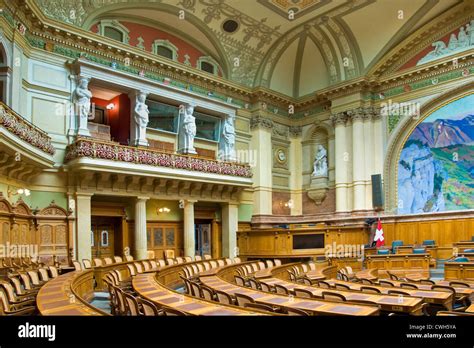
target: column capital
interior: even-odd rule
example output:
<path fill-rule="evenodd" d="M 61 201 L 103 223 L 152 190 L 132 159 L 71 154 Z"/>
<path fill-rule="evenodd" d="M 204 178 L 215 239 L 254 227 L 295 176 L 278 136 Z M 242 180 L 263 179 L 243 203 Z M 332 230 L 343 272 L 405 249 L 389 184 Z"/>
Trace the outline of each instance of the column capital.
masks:
<path fill-rule="evenodd" d="M 198 202 L 198 200 L 194 199 L 185 199 L 184 202 L 189 204 L 193 204 Z"/>
<path fill-rule="evenodd" d="M 332 114 L 330 118 L 334 127 L 338 126 L 339 125 L 345 125 L 346 122 L 348 118 L 346 114 L 343 112 L 338 112 L 340 113 L 336 113 Z"/>
<path fill-rule="evenodd" d="M 136 97 L 141 94 L 144 94 L 146 98 L 150 93 L 150 91 L 142 89 L 135 89 L 137 90 L 132 90 L 132 91 L 128 93 L 128 95 L 132 102 Z"/>
<path fill-rule="evenodd" d="M 274 125 L 272 120 L 268 118 L 266 118 L 260 115 L 255 115 L 257 116 L 253 116 L 250 121 L 250 128 L 251 130 L 259 128 L 268 129 L 272 129 Z"/>
<path fill-rule="evenodd" d="M 136 199 L 138 201 L 145 201 L 145 202 L 150 199 L 150 197 L 142 196 L 137 196 Z"/>
<path fill-rule="evenodd" d="M 94 194 L 95 193 L 83 192 L 78 192 L 74 193 L 75 197 L 78 198 L 91 198 Z"/>
<path fill-rule="evenodd" d="M 300 126 L 290 126 L 289 129 L 289 133 L 291 137 L 300 137 L 302 134 L 302 127 Z"/>

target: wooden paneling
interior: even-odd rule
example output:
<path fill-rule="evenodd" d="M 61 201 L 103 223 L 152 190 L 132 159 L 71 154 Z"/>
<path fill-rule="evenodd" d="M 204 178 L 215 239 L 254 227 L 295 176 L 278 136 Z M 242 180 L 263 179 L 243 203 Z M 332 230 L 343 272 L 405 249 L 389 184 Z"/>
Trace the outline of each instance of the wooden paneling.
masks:
<path fill-rule="evenodd" d="M 176 256 L 182 256 L 184 252 L 183 239 L 183 226 L 181 222 L 147 222 L 147 249 L 154 252 L 156 258 L 164 258 L 164 250 L 173 250 Z"/>
<path fill-rule="evenodd" d="M 381 278 L 388 277 L 388 274 L 384 271 L 389 271 L 395 274 L 403 276 L 407 274 L 414 273 L 420 274 L 425 277 L 429 277 L 430 254 L 394 254 L 390 255 L 367 255 L 366 257 L 367 269 L 378 269 Z"/>
<path fill-rule="evenodd" d="M 446 262 L 444 266 L 444 278 L 447 280 L 457 279 L 464 280 L 474 280 L 474 262 Z"/>

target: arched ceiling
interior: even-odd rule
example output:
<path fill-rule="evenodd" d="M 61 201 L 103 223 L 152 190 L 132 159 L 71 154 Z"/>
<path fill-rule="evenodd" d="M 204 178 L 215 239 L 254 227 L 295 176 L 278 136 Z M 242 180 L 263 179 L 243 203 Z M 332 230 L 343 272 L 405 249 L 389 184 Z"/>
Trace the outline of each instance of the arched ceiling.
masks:
<path fill-rule="evenodd" d="M 452 7 L 462 2 L 461 0 L 160 0 L 62 0 L 60 6 L 53 0 L 36 0 L 37 5 L 49 17 L 88 29 L 93 22 L 104 18 L 130 16 L 136 21 L 141 19 L 148 24 L 153 23 L 162 28 L 172 30 L 179 36 L 194 43 L 220 62 L 230 80 L 249 86 L 264 86 L 293 97 L 300 97 L 342 81 L 352 79 L 364 74 L 390 49 L 401 42 L 405 37 Z M 230 18 L 240 23 L 237 31 L 231 34 L 224 31 L 221 25 Z M 179 19 L 180 11 L 184 11 L 184 19 Z"/>

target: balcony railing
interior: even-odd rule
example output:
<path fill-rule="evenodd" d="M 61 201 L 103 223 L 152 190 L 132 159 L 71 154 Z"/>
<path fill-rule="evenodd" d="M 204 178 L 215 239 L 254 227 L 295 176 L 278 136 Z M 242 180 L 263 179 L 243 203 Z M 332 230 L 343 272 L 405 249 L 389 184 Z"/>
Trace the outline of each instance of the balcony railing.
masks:
<path fill-rule="evenodd" d="M 79 158 L 84 158 L 99 159 L 138 164 L 179 169 L 206 173 L 217 174 L 248 178 L 252 178 L 252 173 L 250 165 L 231 162 L 225 162 L 202 158 L 195 156 L 190 156 L 175 154 L 149 149 L 142 147 L 133 147 L 121 145 L 116 143 L 99 141 L 88 138 L 78 138 L 75 142 L 67 147 L 66 162 Z"/>
<path fill-rule="evenodd" d="M 2 102 L 0 102 L 0 125 L 9 131 L 33 146 L 48 154 L 52 155 L 55 153 L 55 149 L 51 142 L 51 139 L 46 132 L 32 124 L 15 112 Z"/>

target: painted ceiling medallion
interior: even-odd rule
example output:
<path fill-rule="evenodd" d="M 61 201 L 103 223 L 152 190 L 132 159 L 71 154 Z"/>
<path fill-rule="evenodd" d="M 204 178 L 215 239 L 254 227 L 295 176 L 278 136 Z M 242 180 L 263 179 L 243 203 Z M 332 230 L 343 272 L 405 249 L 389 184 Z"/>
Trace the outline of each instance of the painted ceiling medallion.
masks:
<path fill-rule="evenodd" d="M 294 20 L 310 12 L 311 11 L 328 4 L 333 0 L 258 0 L 259 3 L 267 7 L 278 14 L 288 19 L 290 9 L 292 12 L 293 10 Z"/>

